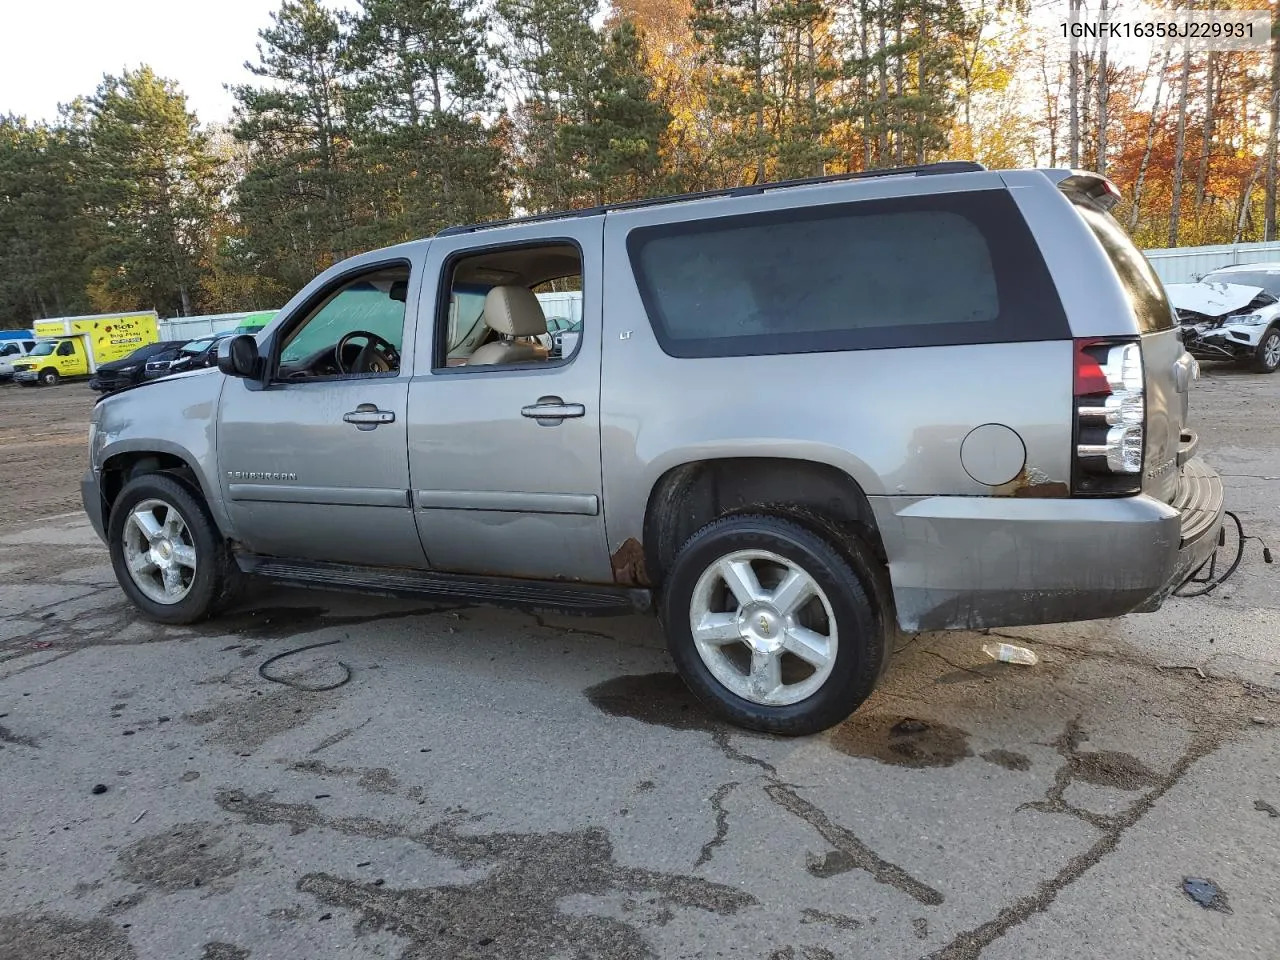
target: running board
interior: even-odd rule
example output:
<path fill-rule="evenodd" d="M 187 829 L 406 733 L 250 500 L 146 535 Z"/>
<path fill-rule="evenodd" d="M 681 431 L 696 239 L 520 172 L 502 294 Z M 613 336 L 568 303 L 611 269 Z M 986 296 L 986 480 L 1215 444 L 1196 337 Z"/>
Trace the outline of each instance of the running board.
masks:
<path fill-rule="evenodd" d="M 512 607 L 525 610 L 561 612 L 596 616 L 619 615 L 652 610 L 652 599 L 650 591 L 601 585 L 467 575 L 397 568 L 370 567 L 318 561 L 286 560 L 249 554 L 237 554 L 236 559 L 242 571 L 288 585 L 393 597 L 459 601 L 481 605 Z"/>

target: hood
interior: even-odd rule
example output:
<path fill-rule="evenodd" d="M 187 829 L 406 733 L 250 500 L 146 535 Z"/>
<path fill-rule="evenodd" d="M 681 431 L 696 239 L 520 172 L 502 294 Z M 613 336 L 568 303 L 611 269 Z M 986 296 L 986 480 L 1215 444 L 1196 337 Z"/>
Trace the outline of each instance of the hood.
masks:
<path fill-rule="evenodd" d="M 1175 309 L 1190 311 L 1209 317 L 1217 317 L 1248 307 L 1263 291 L 1261 287 L 1217 282 L 1198 282 L 1194 283 L 1164 285 L 1169 298 Z"/>

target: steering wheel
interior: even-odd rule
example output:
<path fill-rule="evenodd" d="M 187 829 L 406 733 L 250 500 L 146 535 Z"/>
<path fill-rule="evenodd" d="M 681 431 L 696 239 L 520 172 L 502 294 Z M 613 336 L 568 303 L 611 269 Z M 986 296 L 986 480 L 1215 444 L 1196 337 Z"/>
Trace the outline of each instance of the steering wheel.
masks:
<path fill-rule="evenodd" d="M 333 349 L 334 355 L 334 362 L 340 374 L 361 373 L 389 373 L 399 370 L 400 358 L 398 349 L 391 343 L 379 335 L 368 331 L 356 330 L 348 333 L 341 337 Z M 345 366 L 343 355 L 349 342 L 362 337 L 366 342 L 349 369 Z"/>

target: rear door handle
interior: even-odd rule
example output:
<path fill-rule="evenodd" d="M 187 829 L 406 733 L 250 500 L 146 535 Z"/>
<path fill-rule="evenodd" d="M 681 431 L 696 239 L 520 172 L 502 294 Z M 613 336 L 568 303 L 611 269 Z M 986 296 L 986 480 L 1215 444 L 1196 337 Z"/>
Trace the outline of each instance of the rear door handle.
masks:
<path fill-rule="evenodd" d="M 348 423 L 355 424 L 360 431 L 374 430 L 380 424 L 391 423 L 395 421 L 395 415 L 393 411 L 382 410 L 377 408 L 375 404 L 359 404 L 355 411 L 346 412 L 343 416 L 343 420 Z"/>
<path fill-rule="evenodd" d="M 546 396 L 541 398 L 534 404 L 521 407 L 521 415 L 527 418 L 534 419 L 541 425 L 555 425 L 565 419 L 585 417 L 585 405 L 578 403 L 566 403 L 558 396 Z"/>

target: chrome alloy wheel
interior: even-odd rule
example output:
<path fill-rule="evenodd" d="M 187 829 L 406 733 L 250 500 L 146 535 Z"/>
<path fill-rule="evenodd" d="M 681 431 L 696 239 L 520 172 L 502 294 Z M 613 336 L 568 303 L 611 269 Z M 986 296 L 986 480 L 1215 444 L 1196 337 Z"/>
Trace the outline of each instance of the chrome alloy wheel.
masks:
<path fill-rule="evenodd" d="M 1280 366 L 1280 331 L 1274 330 L 1268 333 L 1263 345 L 1263 361 L 1268 368 L 1275 368 Z"/>
<path fill-rule="evenodd" d="M 178 603 L 186 597 L 194 581 L 197 563 L 196 549 L 186 522 L 177 509 L 162 500 L 148 499 L 138 503 L 131 511 L 122 531 L 124 559 L 131 578 L 144 595 L 157 603 L 169 605 Z"/>
<path fill-rule="evenodd" d="M 690 627 L 697 652 L 710 673 L 733 694 L 762 706 L 787 706 L 817 693 L 830 675 L 837 656 L 837 628 L 830 601 L 816 581 L 796 562 L 765 550 L 741 550 L 720 558 L 703 573 L 694 587 L 690 603 Z"/>

